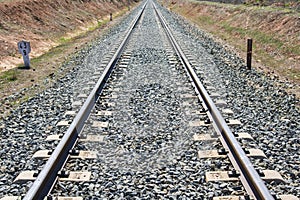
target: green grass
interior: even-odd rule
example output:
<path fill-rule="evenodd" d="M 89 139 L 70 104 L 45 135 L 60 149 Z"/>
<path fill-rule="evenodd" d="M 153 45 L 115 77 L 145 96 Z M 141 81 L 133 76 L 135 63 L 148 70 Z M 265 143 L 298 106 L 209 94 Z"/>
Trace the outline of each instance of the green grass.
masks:
<path fill-rule="evenodd" d="M 88 31 L 93 31 L 108 23 L 110 21 L 107 19 L 105 20 L 101 20 L 97 21 L 97 24 L 95 25 L 90 26 L 88 29 Z"/>
<path fill-rule="evenodd" d="M 4 72 L 0 74 L 0 78 L 1 82 L 12 82 L 17 80 L 18 73 L 19 74 L 21 73 L 15 69 L 11 69 L 9 70 Z"/>
<path fill-rule="evenodd" d="M 46 53 L 41 55 L 41 56 L 31 59 L 31 65 L 36 65 L 34 64 L 39 63 L 43 61 L 50 60 L 60 54 L 64 51 L 64 47 L 67 46 L 67 42 L 64 43 L 58 46 L 54 47 L 51 49 Z"/>
<path fill-rule="evenodd" d="M 63 37 L 59 38 L 59 43 L 62 44 L 67 43 L 71 41 L 71 38 L 68 38 Z"/>

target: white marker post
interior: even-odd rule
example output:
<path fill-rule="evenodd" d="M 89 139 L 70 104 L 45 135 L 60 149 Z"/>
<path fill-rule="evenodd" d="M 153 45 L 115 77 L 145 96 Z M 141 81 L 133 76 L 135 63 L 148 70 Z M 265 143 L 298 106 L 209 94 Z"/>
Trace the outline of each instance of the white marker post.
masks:
<path fill-rule="evenodd" d="M 18 42 L 18 47 L 19 51 L 23 56 L 23 57 L 25 68 L 29 68 L 28 69 L 30 68 L 30 63 L 29 54 L 31 51 L 30 42 L 23 41 L 19 41 L 21 42 Z"/>

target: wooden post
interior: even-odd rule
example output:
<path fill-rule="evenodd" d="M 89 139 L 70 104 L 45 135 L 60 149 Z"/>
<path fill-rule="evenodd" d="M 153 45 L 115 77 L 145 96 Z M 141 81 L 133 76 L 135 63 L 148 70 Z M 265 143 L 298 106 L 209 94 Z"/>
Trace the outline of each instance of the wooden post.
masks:
<path fill-rule="evenodd" d="M 248 39 L 247 42 L 247 69 L 250 70 L 251 70 L 252 53 L 252 39 Z"/>

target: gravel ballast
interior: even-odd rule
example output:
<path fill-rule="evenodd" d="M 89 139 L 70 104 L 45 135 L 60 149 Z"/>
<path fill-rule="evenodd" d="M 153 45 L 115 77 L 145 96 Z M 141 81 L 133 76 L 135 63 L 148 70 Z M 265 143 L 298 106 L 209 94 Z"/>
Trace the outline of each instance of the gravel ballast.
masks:
<path fill-rule="evenodd" d="M 244 195 L 245 192 L 240 183 L 223 182 L 214 183 L 205 181 L 205 171 L 233 169 L 228 159 L 202 160 L 197 159 L 197 150 L 220 148 L 219 142 L 205 143 L 193 141 L 193 134 L 214 132 L 211 128 L 188 126 L 189 122 L 203 117 L 190 112 L 203 109 L 196 98 L 185 99 L 181 95 L 185 93 L 195 93 L 183 70 L 170 64 L 170 58 L 174 55 L 151 7 L 147 6 L 141 23 L 137 27 L 128 47 L 125 52 L 130 55 L 130 61 L 126 69 L 119 69 L 118 77 L 107 86 L 104 95 L 116 93 L 119 98 L 111 100 L 114 104 L 110 106 L 98 104 L 93 112 L 104 110 L 114 111 L 112 116 L 91 115 L 90 122 L 94 120 L 109 122 L 109 128 L 96 128 L 88 124 L 83 131 L 87 134 L 100 134 L 104 136 L 104 142 L 100 144 L 88 143 L 80 143 L 75 149 L 97 151 L 98 160 L 84 160 L 74 159 L 67 163 L 66 169 L 74 171 L 89 171 L 93 173 L 90 182 L 60 182 L 54 187 L 53 196 L 81 196 L 87 199 L 107 198 L 150 199 L 164 198 L 173 199 L 181 198 L 188 199 L 207 199 L 214 196 L 229 195 Z M 216 43 L 212 37 L 190 25 L 180 17 L 162 8 L 163 14 L 182 48 L 193 57 L 197 64 L 197 71 L 202 80 L 209 81 L 234 112 L 233 118 L 240 119 L 243 125 L 232 128 L 238 132 L 248 132 L 255 140 L 251 142 L 241 141 L 241 146 L 262 149 L 268 158 L 261 160 L 253 159 L 256 168 L 278 170 L 287 182 L 266 184 L 270 190 L 280 194 L 293 194 L 300 197 L 299 150 L 300 145 L 299 136 L 299 100 L 284 91 L 292 85 L 254 70 L 247 71 L 243 61 L 220 44 Z M 22 170 L 40 170 L 46 162 L 32 159 L 32 155 L 38 150 L 54 148 L 58 142 L 45 142 L 47 135 L 64 133 L 67 127 L 56 127 L 58 121 L 73 119 L 65 114 L 66 110 L 79 110 L 78 102 L 84 101 L 77 95 L 90 93 L 92 86 L 87 83 L 96 81 L 95 72 L 101 72 L 111 54 L 124 35 L 126 30 L 139 8 L 138 8 L 106 35 L 78 53 L 64 67 L 74 66 L 73 70 L 64 77 L 53 83 L 52 87 L 23 103 L 0 123 L 1 139 L 0 156 L 0 197 L 25 194 L 32 182 L 17 184 L 12 182 Z"/>
<path fill-rule="evenodd" d="M 70 161 L 65 168 L 69 171 L 90 171 L 92 175 L 90 183 L 83 183 L 61 182 L 57 184 L 53 192 L 53 196 L 80 196 L 86 199 L 99 198 L 124 198 L 129 199 L 134 198 L 155 199 L 168 198 L 173 199 L 179 198 L 198 199 L 229 194 L 245 194 L 240 183 L 206 183 L 205 178 L 205 172 L 219 168 L 228 170 L 232 169 L 228 159 L 210 160 L 199 162 L 197 156 L 198 149 L 210 149 L 209 144 L 203 144 L 193 141 L 193 134 L 203 132 L 207 132 L 207 128 L 189 126 L 189 122 L 199 118 L 199 116 L 187 114 L 189 112 L 202 109 L 183 69 L 178 70 L 175 65 L 170 65 L 170 59 L 174 54 L 163 31 L 162 27 L 157 24 L 158 20 L 152 7 L 148 5 L 142 18 L 136 29 L 125 53 L 131 57 L 127 67 L 117 70 L 113 76 L 114 80 L 109 82 L 104 96 L 114 95 L 118 97 L 114 100 L 106 100 L 103 96 L 93 112 L 98 114 L 98 111 L 109 110 L 113 111 L 113 116 L 107 117 L 92 115 L 89 120 L 91 125 L 85 127 L 84 134 L 99 134 L 104 136 L 104 144 L 86 143 L 80 143 L 77 150 L 90 150 L 97 151 L 98 159 L 88 162 L 79 159 Z M 96 128 L 91 124 L 95 121 L 110 123 L 108 128 Z M 188 93 L 195 96 L 192 98 L 183 98 L 182 96 Z M 103 103 L 113 103 L 104 107 Z M 216 148 L 220 144 L 216 143 L 212 145 Z"/>
<path fill-rule="evenodd" d="M 275 183 L 267 184 L 268 188 L 278 194 L 293 194 L 299 198 L 300 194 L 299 176 L 300 178 L 299 167 L 300 154 L 299 149 L 300 145 L 299 140 L 300 133 L 299 129 L 300 125 L 299 114 L 299 101 L 294 94 L 290 94 L 284 91 L 298 86 L 285 81 L 279 80 L 277 76 L 273 75 L 267 75 L 254 69 L 247 70 L 244 61 L 233 53 L 226 50 L 227 47 L 216 42 L 212 36 L 198 29 L 188 23 L 182 18 L 177 15 L 165 10 L 165 15 L 169 20 L 178 22 L 182 26 L 174 26 L 175 23 L 169 23 L 173 31 L 176 35 L 180 44 L 185 47 L 187 53 L 191 54 L 201 70 L 197 70 L 200 77 L 211 82 L 227 103 L 229 108 L 234 111 L 234 118 L 240 119 L 244 126 L 233 129 L 233 131 L 240 132 L 247 132 L 254 138 L 254 142 L 242 141 L 242 146 L 246 148 L 257 148 L 263 150 L 268 159 L 261 160 L 259 159 L 253 160 L 254 166 L 258 169 L 267 169 L 279 171 L 287 183 Z M 178 38 L 189 38 L 182 41 Z"/>
<path fill-rule="evenodd" d="M 62 65 L 59 73 L 67 69 L 72 69 L 64 77 L 57 80 L 54 77 L 45 79 L 44 83 L 52 86 L 50 88 L 40 93 L 23 103 L 0 123 L 1 140 L 0 153 L 1 162 L 0 167 L 1 172 L 0 177 L 0 198 L 6 196 L 17 196 L 24 195 L 33 182 L 25 182 L 27 183 L 16 184 L 12 182 L 22 170 L 41 170 L 45 162 L 32 159 L 33 154 L 38 150 L 53 149 L 57 146 L 57 142 L 51 143 L 44 141 L 49 134 L 63 134 L 67 127 L 56 127 L 58 122 L 66 119 L 65 112 L 69 110 L 78 110 L 79 107 L 73 104 L 79 100 L 78 95 L 83 93 L 88 95 L 93 87 L 85 84 L 94 80 L 90 77 L 96 72 L 101 73 L 107 61 L 115 47 L 115 43 L 119 41 L 124 35 L 128 27 L 137 11 L 133 11 L 130 16 L 126 17 L 119 25 L 115 26 L 102 37 L 78 52 L 67 62 Z M 23 94 L 22 90 L 21 92 L 7 98 L 6 101 L 10 101 Z"/>

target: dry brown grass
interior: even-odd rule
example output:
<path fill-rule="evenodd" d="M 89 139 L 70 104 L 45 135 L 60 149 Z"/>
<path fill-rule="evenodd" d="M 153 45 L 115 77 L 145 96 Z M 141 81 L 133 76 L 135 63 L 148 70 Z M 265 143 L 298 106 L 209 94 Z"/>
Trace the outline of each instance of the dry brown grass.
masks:
<path fill-rule="evenodd" d="M 194 23 L 200 28 L 209 32 L 221 39 L 227 44 L 231 45 L 240 56 L 246 58 L 246 39 L 253 38 L 254 44 L 253 51 L 254 67 L 273 75 L 278 76 L 282 79 L 295 83 L 295 87 L 290 90 L 300 97 L 300 88 L 299 90 L 300 77 L 300 14 L 294 10 L 270 7 L 262 7 L 239 5 L 224 4 L 204 2 L 199 2 L 191 0 L 174 0 L 170 1 L 163 1 L 164 5 L 173 11 L 178 13 Z"/>

